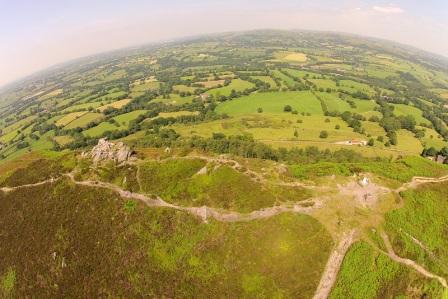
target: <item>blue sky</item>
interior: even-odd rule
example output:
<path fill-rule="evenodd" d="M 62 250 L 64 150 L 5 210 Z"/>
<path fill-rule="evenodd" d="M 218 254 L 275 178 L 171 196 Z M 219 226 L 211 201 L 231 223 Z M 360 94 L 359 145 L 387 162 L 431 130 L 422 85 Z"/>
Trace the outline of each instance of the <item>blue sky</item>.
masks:
<path fill-rule="evenodd" d="M 293 0 L 228 0 L 224 1 L 202 0 L 166 0 L 162 1 L 140 0 L 38 0 L 0 0 L 0 86 L 41 69 L 71 59 L 99 52 L 160 40 L 204 33 L 264 28 L 329 30 L 347 32 L 384 38 L 408 44 L 443 55 L 448 56 L 448 1 L 438 0 L 421 1 L 415 0 L 400 1 L 322 0 L 307 1 Z"/>

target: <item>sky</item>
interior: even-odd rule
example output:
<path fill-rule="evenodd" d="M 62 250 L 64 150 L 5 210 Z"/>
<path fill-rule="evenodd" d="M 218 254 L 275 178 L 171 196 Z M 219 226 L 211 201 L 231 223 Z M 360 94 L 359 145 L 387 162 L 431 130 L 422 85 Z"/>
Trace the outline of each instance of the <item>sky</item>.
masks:
<path fill-rule="evenodd" d="M 448 0 L 399 0 L 395 1 L 353 0 L 316 0 L 312 1 L 288 0 L 167 0 L 159 1 L 143 0 L 0 0 L 0 86 L 56 64 L 80 57 L 111 50 L 137 45 L 194 35 L 221 32 L 260 29 L 301 29 L 345 32 L 388 39 L 413 46 L 448 57 Z"/>

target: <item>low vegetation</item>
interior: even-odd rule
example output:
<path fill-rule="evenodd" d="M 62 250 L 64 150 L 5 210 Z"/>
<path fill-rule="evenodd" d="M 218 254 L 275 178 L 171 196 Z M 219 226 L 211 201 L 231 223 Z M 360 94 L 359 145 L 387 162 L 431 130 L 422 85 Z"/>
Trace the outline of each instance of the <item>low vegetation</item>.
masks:
<path fill-rule="evenodd" d="M 430 298 L 443 298 L 444 290 L 436 281 L 428 280 L 423 278 L 405 266 L 396 263 L 383 253 L 376 251 L 366 242 L 358 242 L 352 246 L 345 257 L 335 285 L 329 298 L 349 298 L 358 299 L 381 298 L 404 298 L 420 294 L 424 294 Z"/>
<path fill-rule="evenodd" d="M 111 192 L 87 187 L 76 187 L 64 180 L 51 186 L 40 186 L 32 188 L 33 196 L 29 196 L 29 190 L 22 189 L 12 193 L 0 194 L 0 200 L 2 207 L 0 211 L 1 243 L 6 245 L 0 247 L 0 269 L 11 269 L 1 276 L 3 292 L 14 292 L 15 296 L 21 297 L 31 293 L 39 297 L 64 297 L 68 296 L 85 297 L 107 296 L 130 297 L 152 296 L 159 297 L 208 297 L 212 296 L 243 297 L 263 296 L 268 297 L 311 297 L 318 283 L 332 244 L 331 238 L 319 223 L 311 217 L 294 214 L 285 214 L 265 220 L 230 224 L 213 222 L 205 224 L 185 213 L 164 209 L 148 209 L 136 202 L 123 201 Z M 27 259 L 23 259 L 23 252 L 16 249 L 23 246 L 23 240 L 27 240 Z M 22 217 L 19 215 L 35 215 L 35 217 Z M 14 237 L 18 231 L 21 238 Z"/>

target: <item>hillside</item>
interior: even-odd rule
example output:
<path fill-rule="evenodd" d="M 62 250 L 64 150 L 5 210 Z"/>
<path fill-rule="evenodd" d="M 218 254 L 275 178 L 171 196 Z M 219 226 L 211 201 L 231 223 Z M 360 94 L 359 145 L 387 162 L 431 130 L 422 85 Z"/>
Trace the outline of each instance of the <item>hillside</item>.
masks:
<path fill-rule="evenodd" d="M 448 67 L 442 59 L 411 48 L 384 41 L 347 35 L 313 32 L 255 31 L 221 34 L 115 52 L 77 60 L 20 82 L 0 95 L 0 297 L 62 297 L 279 298 L 443 298 L 448 295 L 447 197 L 448 189 L 448 155 Z"/>

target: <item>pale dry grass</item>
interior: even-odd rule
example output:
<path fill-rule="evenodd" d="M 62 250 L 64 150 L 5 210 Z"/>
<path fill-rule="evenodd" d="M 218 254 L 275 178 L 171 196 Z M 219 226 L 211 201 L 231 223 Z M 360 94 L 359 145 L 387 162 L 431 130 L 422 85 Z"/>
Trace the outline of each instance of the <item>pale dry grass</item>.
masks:
<path fill-rule="evenodd" d="M 98 108 L 98 110 L 102 112 L 106 109 L 110 107 L 117 109 L 119 109 L 126 105 L 127 104 L 132 100 L 128 99 L 124 99 L 122 100 L 116 101 L 109 104 L 104 105 Z"/>

